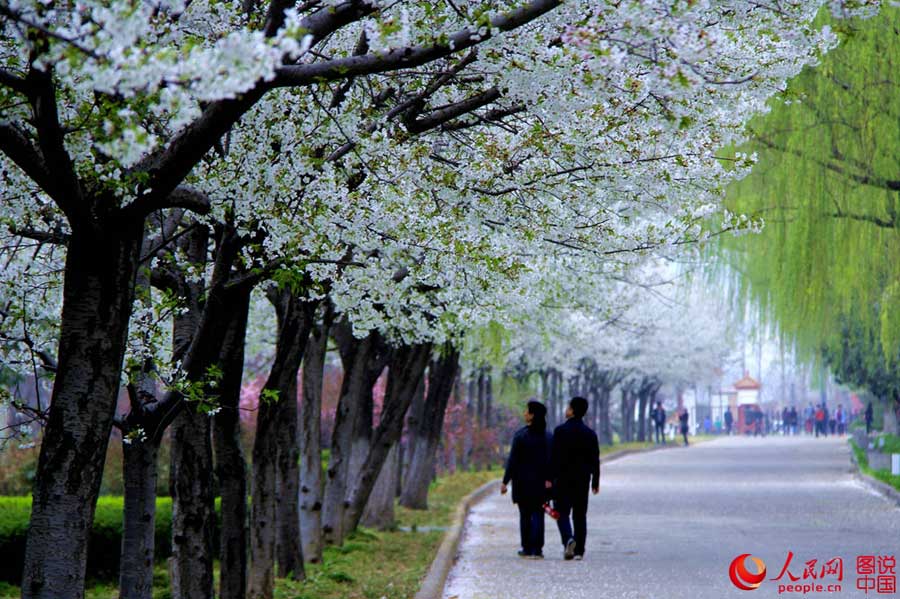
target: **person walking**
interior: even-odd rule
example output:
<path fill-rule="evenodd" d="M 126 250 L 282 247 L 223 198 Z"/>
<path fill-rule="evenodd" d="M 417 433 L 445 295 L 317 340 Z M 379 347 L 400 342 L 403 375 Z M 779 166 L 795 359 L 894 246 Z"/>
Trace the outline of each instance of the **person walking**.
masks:
<path fill-rule="evenodd" d="M 866 408 L 865 413 L 866 434 L 869 435 L 871 431 L 873 419 L 873 405 L 871 401 L 869 401 Z"/>
<path fill-rule="evenodd" d="M 846 428 L 847 419 L 845 411 L 843 409 L 842 404 L 838 404 L 837 410 L 835 415 L 835 419 L 837 427 L 837 434 L 842 437 L 845 434 Z"/>
<path fill-rule="evenodd" d="M 792 405 L 790 411 L 790 427 L 792 435 L 797 435 L 798 431 L 799 415 L 795 406 Z"/>
<path fill-rule="evenodd" d="M 688 425 L 689 417 L 688 411 L 686 408 L 682 408 L 679 415 L 680 431 L 683 437 L 684 446 L 688 446 L 688 435 L 689 423 Z"/>
<path fill-rule="evenodd" d="M 599 491 L 600 463 L 597 434 L 582 421 L 589 406 L 584 397 L 572 397 L 566 409 L 566 421 L 555 429 L 552 442 L 551 465 L 553 476 L 552 486 L 554 498 L 554 505 L 559 514 L 557 522 L 563 547 L 565 560 L 584 559 L 587 532 L 586 518 L 590 488 L 595 496 Z"/>
<path fill-rule="evenodd" d="M 813 434 L 816 411 L 811 401 L 808 405 L 804 412 L 804 423 L 805 429 L 807 434 Z"/>
<path fill-rule="evenodd" d="M 726 430 L 726 435 L 732 435 L 733 419 L 733 415 L 730 410 L 729 406 L 724 413 L 724 418 Z"/>
<path fill-rule="evenodd" d="M 785 406 L 782 411 L 781 418 L 781 427 L 783 436 L 788 435 L 790 430 L 790 412 L 789 407 Z"/>
<path fill-rule="evenodd" d="M 666 420 L 666 412 L 661 403 L 658 401 L 651 414 L 652 420 L 654 427 L 655 444 L 665 444 L 665 433 L 664 429 Z"/>
<path fill-rule="evenodd" d="M 821 404 L 815 412 L 815 437 L 818 438 L 820 434 L 824 435 L 825 433 L 824 427 L 825 419 L 825 413 L 824 408 Z"/>
<path fill-rule="evenodd" d="M 512 500 L 519 508 L 521 550 L 517 553 L 522 557 L 532 559 L 542 559 L 544 540 L 544 516 L 543 505 L 548 498 L 551 485 L 550 454 L 552 446 L 552 438 L 546 430 L 546 407 L 540 402 L 533 400 L 528 402 L 524 415 L 526 425 L 514 435 L 501 486 L 501 494 L 507 494 L 508 486 L 512 482 Z"/>

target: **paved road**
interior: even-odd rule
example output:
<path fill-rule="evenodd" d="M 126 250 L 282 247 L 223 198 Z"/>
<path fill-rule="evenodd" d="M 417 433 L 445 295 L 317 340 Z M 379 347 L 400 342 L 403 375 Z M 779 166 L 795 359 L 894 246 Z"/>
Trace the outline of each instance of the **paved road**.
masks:
<path fill-rule="evenodd" d="M 508 497 L 493 496 L 473 508 L 462 544 L 460 558 L 450 574 L 444 597 L 464 599 L 708 599 L 801 596 L 805 598 L 866 596 L 856 589 L 856 555 L 900 555 L 900 509 L 852 478 L 847 441 L 835 438 L 731 438 L 691 446 L 628 456 L 603 466 L 600 495 L 591 499 L 587 551 L 584 562 L 562 562 L 559 536 L 548 518 L 544 561 L 528 561 L 518 558 L 518 516 Z M 764 560 L 770 579 L 779 575 L 790 549 L 795 555 L 788 571 L 801 577 L 807 560 L 818 559 L 820 563 L 842 556 L 845 570 L 840 593 L 778 593 L 778 582 L 767 580 L 752 593 L 734 588 L 727 575 L 730 562 L 738 555 L 747 552 Z M 874 597 L 899 596 L 872 593 Z"/>

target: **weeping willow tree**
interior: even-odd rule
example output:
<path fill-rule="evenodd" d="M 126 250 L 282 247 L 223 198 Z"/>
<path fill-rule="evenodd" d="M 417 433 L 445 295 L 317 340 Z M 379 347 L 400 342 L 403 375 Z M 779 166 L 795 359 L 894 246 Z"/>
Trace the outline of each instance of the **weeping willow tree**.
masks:
<path fill-rule="evenodd" d="M 752 174 L 729 190 L 730 209 L 762 218 L 766 225 L 762 234 L 724 240 L 718 250 L 733 268 L 737 301 L 758 306 L 763 317 L 790 338 L 807 358 L 823 358 L 839 378 L 897 404 L 900 399 L 900 214 L 900 9 L 887 7 L 873 19 L 833 23 L 842 38 L 841 46 L 824 57 L 821 64 L 795 78 L 773 111 L 752 123 L 750 151 L 758 153 L 759 161 Z"/>

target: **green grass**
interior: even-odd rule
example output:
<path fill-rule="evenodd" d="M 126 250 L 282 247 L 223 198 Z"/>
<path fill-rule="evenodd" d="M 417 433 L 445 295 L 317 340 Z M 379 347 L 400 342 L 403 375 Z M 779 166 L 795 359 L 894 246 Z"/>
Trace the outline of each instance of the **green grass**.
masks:
<path fill-rule="evenodd" d="M 892 475 L 888 469 L 874 470 L 869 467 L 867 455 L 866 451 L 858 446 L 853 439 L 849 439 L 850 443 L 858 465 L 861 472 L 889 485 L 900 491 L 900 476 Z M 884 453 L 900 453 L 900 437 L 893 435 L 881 435 L 886 438 L 884 449 Z"/>
<path fill-rule="evenodd" d="M 412 598 L 418 590 L 420 582 L 434 558 L 444 534 L 441 530 L 404 532 L 400 530 L 384 532 L 363 529 L 352 534 L 342 547 L 326 547 L 323 564 L 307 565 L 307 581 L 277 580 L 275 599 L 393 599 Z M 456 507 L 461 499 L 486 482 L 501 477 L 502 471 L 495 467 L 481 472 L 460 472 L 440 478 L 432 484 L 428 498 L 429 510 L 417 511 L 397 507 L 397 525 L 405 527 L 445 527 L 449 525 Z M 85 599 L 115 599 L 118 595 L 115 583 L 91 581 L 86 590 Z M 154 599 L 169 599 L 168 577 L 164 564 L 160 562 L 155 569 Z M 0 582 L 0 599 L 19 598 L 20 588 Z M 25 514 L 30 510 L 30 498 L 26 498 Z M 4 510 L 0 510 L 0 518 L 6 515 Z"/>

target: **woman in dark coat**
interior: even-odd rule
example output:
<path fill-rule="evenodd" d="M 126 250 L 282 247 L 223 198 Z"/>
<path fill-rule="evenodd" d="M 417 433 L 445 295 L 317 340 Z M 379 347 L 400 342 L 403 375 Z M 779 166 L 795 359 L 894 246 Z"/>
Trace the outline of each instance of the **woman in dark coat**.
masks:
<path fill-rule="evenodd" d="M 529 401 L 524 416 L 526 425 L 515 434 L 508 459 L 500 493 L 506 494 L 508 484 L 512 481 L 512 500 L 517 504 L 520 514 L 520 530 L 522 549 L 518 552 L 521 557 L 541 560 L 544 541 L 544 516 L 543 505 L 548 499 L 551 476 L 550 469 L 550 452 L 552 444 L 552 437 L 546 430 L 546 407 L 538 401 Z"/>
<path fill-rule="evenodd" d="M 689 423 L 688 425 L 689 417 L 688 412 L 686 408 L 682 408 L 681 412 L 679 416 L 680 427 L 680 431 L 683 437 L 684 445 L 687 446 L 688 444 L 688 435 Z"/>

